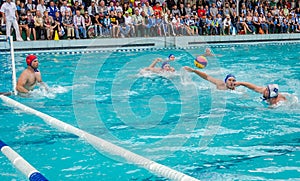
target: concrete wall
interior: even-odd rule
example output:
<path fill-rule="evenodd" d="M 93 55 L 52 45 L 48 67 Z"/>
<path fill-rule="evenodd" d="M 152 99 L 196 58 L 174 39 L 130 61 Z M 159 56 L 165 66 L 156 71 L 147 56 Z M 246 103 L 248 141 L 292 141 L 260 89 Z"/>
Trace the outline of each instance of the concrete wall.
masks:
<path fill-rule="evenodd" d="M 283 42 L 300 41 L 300 34 L 266 34 L 264 35 L 248 35 L 226 36 L 190 36 L 168 37 L 139 38 L 113 38 L 115 39 L 107 38 L 92 39 L 74 40 L 70 40 L 48 41 L 34 41 L 14 42 L 15 52 L 32 51 L 62 50 L 71 50 L 94 49 L 101 50 L 118 49 L 122 48 L 126 49 L 139 48 L 156 48 L 179 47 L 192 47 L 204 45 L 223 44 L 247 43 L 270 42 L 276 42 L 280 41 Z M 0 39 L 0 52 L 9 51 L 9 44 L 3 40 L 3 35 Z"/>

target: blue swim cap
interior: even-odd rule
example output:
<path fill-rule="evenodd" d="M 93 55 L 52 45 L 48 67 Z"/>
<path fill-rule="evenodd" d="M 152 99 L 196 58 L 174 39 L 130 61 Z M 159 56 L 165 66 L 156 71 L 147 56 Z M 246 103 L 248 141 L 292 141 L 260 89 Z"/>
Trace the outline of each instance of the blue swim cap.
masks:
<path fill-rule="evenodd" d="M 170 64 L 167 62 L 163 62 L 161 68 L 163 69 L 165 65 Z"/>
<path fill-rule="evenodd" d="M 235 79 L 237 78 L 232 74 L 228 74 L 225 78 L 224 82 L 226 83 L 227 79 L 230 79 L 228 78 L 233 77 Z"/>
<path fill-rule="evenodd" d="M 168 56 L 169 60 L 171 56 L 174 56 L 174 54 L 171 54 Z"/>

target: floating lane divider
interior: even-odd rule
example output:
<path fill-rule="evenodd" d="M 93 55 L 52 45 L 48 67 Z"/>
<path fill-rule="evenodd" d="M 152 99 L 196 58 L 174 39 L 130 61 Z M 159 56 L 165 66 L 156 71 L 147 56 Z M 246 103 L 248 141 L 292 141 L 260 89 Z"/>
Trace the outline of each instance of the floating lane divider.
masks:
<path fill-rule="evenodd" d="M 27 176 L 30 181 L 47 181 L 47 179 L 38 171 L 31 165 L 22 157 L 10 147 L 1 140 L 0 141 L 0 149 L 3 154 L 13 163 L 13 165 L 25 175 Z"/>
<path fill-rule="evenodd" d="M 0 99 L 1 99 L 8 104 L 18 108 L 24 111 L 35 115 L 43 119 L 45 122 L 53 127 L 66 132 L 71 133 L 80 137 L 88 142 L 96 148 L 102 151 L 104 151 L 112 155 L 116 155 L 121 157 L 125 159 L 131 163 L 144 168 L 153 173 L 160 176 L 167 178 L 171 180 L 186 181 L 197 181 L 197 179 L 168 167 L 146 158 L 116 145 L 93 135 L 77 128 L 48 115 L 33 109 L 10 98 L 5 96 L 0 95 Z"/>

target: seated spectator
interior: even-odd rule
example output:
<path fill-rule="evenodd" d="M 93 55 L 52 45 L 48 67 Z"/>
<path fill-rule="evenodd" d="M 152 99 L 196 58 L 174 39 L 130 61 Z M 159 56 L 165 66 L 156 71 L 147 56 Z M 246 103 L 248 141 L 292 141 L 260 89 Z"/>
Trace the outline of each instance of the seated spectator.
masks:
<path fill-rule="evenodd" d="M 175 36 L 175 34 L 172 22 L 172 15 L 169 9 L 167 12 L 163 14 L 162 18 L 163 22 L 163 24 L 162 24 L 165 36 Z"/>
<path fill-rule="evenodd" d="M 25 3 L 23 2 L 20 3 L 20 8 L 17 9 L 19 9 L 18 12 L 19 17 L 21 14 L 26 14 L 26 10 Z"/>
<path fill-rule="evenodd" d="M 65 11 L 65 16 L 63 16 L 62 21 L 64 27 L 67 32 L 67 35 L 68 39 L 73 39 L 75 37 L 74 30 L 73 16 L 71 15 L 71 11 Z"/>
<path fill-rule="evenodd" d="M 95 2 L 96 1 L 92 0 L 91 4 L 88 8 L 88 13 L 91 19 L 93 24 L 95 23 L 95 16 L 98 12 L 99 14 L 98 10 L 97 5 L 96 7 Z"/>
<path fill-rule="evenodd" d="M 84 17 L 85 24 L 87 31 L 87 35 L 90 39 L 91 38 L 95 36 L 94 27 L 92 24 L 92 21 L 90 16 L 89 15 L 88 11 L 85 11 L 83 18 Z"/>
<path fill-rule="evenodd" d="M 184 20 L 184 28 L 186 32 L 186 35 L 192 35 L 191 31 L 192 31 L 190 27 L 190 20 L 189 15 L 185 15 Z"/>
<path fill-rule="evenodd" d="M 33 0 L 28 0 L 27 5 L 26 3 L 25 9 L 30 11 L 33 16 L 35 16 L 36 12 L 36 5 L 31 1 Z"/>
<path fill-rule="evenodd" d="M 188 2 L 187 1 L 185 8 L 186 14 L 190 16 L 192 16 L 193 14 L 193 16 L 197 15 L 197 8 L 193 8 L 192 10 L 191 4 Z"/>
<path fill-rule="evenodd" d="M 32 33 L 34 40 L 36 40 L 36 33 L 35 24 L 34 17 L 31 12 L 29 9 L 27 12 L 28 25 L 29 31 L 29 38 Z"/>
<path fill-rule="evenodd" d="M 44 1 L 45 0 L 40 0 L 38 5 L 37 6 L 36 10 L 41 12 L 40 13 L 42 16 L 44 13 L 45 10 L 46 12 L 47 8 L 44 4 L 45 4 Z"/>
<path fill-rule="evenodd" d="M 74 25 L 75 29 L 75 33 L 76 39 L 80 39 L 80 33 L 83 34 L 83 38 L 87 38 L 86 32 L 86 28 L 84 18 L 81 14 L 80 16 L 80 11 L 78 10 L 76 10 L 76 14 L 73 18 Z"/>
<path fill-rule="evenodd" d="M 182 23 L 181 20 L 180 16 L 177 14 L 176 14 L 174 18 L 173 16 L 172 22 L 175 32 L 176 35 L 178 36 L 182 36 L 184 33 L 184 28 Z"/>
<path fill-rule="evenodd" d="M 229 36 L 230 34 L 232 25 L 230 17 L 230 15 L 227 15 L 225 19 L 223 21 L 223 32 L 224 36 L 226 33 L 226 31 Z"/>
<path fill-rule="evenodd" d="M 26 31 L 27 41 L 30 41 L 30 33 L 28 25 L 28 20 L 26 14 L 21 14 L 21 17 L 19 19 L 19 23 L 18 21 L 19 25 L 19 30 L 21 38 L 22 36 L 22 31 L 24 30 Z"/>
<path fill-rule="evenodd" d="M 259 33 L 261 26 L 259 20 L 259 16 L 258 12 L 255 12 L 253 17 L 252 18 L 252 22 L 256 30 L 255 34 L 256 33 Z"/>
<path fill-rule="evenodd" d="M 114 12 L 115 11 L 111 11 L 110 14 L 109 19 L 110 17 L 111 31 L 111 37 L 116 38 L 118 38 L 118 34 L 117 33 L 119 24 L 118 26 L 118 24 L 117 17 Z"/>
<path fill-rule="evenodd" d="M 65 34 L 64 29 L 62 25 L 62 18 L 59 12 L 57 12 L 55 13 L 54 24 L 53 28 L 54 32 L 58 31 L 57 32 L 59 36 L 60 37 L 61 37 Z"/>
<path fill-rule="evenodd" d="M 117 35 L 119 35 L 120 33 L 121 37 L 128 37 L 129 35 L 130 27 L 125 23 L 125 19 L 121 12 L 118 12 L 117 15 L 117 19 L 119 27 L 118 26 Z"/>
<path fill-rule="evenodd" d="M 131 18 L 133 11 L 131 7 L 130 7 L 128 3 L 124 3 L 122 9 L 123 7 L 123 12 L 128 12 L 128 13 Z"/>
<path fill-rule="evenodd" d="M 155 23 L 154 28 L 156 35 L 161 36 L 162 36 L 162 28 L 161 30 L 162 24 L 162 20 L 160 16 L 160 14 L 155 14 Z"/>
<path fill-rule="evenodd" d="M 55 4 L 54 1 L 50 1 L 49 6 L 47 9 L 47 11 L 50 17 L 51 16 L 54 20 L 55 16 L 55 13 L 58 12 L 59 12 L 59 10 Z"/>
<path fill-rule="evenodd" d="M 143 23 L 144 35 L 145 37 L 154 36 L 154 31 L 155 19 L 154 14 L 153 14 L 148 17 L 144 11 L 142 11 L 141 15 L 143 19 Z"/>
<path fill-rule="evenodd" d="M 136 35 L 136 37 L 138 37 L 140 33 L 140 36 L 144 36 L 143 27 L 144 21 L 143 23 L 143 18 L 139 12 L 139 9 L 137 8 L 135 8 L 135 14 L 133 15 L 132 16 L 134 27 Z"/>
<path fill-rule="evenodd" d="M 219 33 L 219 23 L 217 18 L 215 17 L 214 17 L 211 24 L 211 30 L 210 34 L 213 35 L 218 35 Z"/>
<path fill-rule="evenodd" d="M 105 13 L 104 24 L 104 36 L 110 36 L 111 34 L 111 29 L 112 27 L 111 20 L 108 13 L 106 15 Z"/>
<path fill-rule="evenodd" d="M 238 31 L 238 24 L 239 18 L 236 13 L 235 11 L 231 13 L 233 14 L 231 21 L 232 25 L 232 30 L 231 30 L 233 35 L 236 35 Z"/>
<path fill-rule="evenodd" d="M 53 27 L 54 21 L 52 17 L 53 16 L 49 16 L 48 14 L 48 11 L 44 11 L 44 16 L 43 18 L 45 19 L 43 19 L 45 31 L 46 31 L 46 35 L 48 40 L 52 40 L 53 34 Z"/>
<path fill-rule="evenodd" d="M 159 2 L 156 2 L 155 6 L 152 8 L 154 12 L 154 14 L 159 14 L 160 16 L 163 12 L 162 11 L 162 7 L 161 7 Z"/>
<path fill-rule="evenodd" d="M 241 29 L 242 30 L 244 31 L 243 34 L 245 34 L 248 32 L 246 31 L 252 32 L 249 28 L 246 22 L 246 18 L 244 13 L 241 13 L 240 18 L 239 16 L 238 27 L 238 31 L 239 33 Z"/>
<path fill-rule="evenodd" d="M 263 31 L 263 33 L 268 34 L 269 32 L 268 31 L 269 29 L 268 25 L 266 21 L 266 16 L 265 18 L 264 14 L 260 14 L 259 17 L 259 19 L 261 31 Z"/>
<path fill-rule="evenodd" d="M 129 25 L 129 33 L 132 38 L 134 34 L 134 29 L 132 17 L 130 15 L 129 17 L 129 12 L 125 11 L 125 16 L 124 17 L 125 23 L 128 27 Z"/>
<path fill-rule="evenodd" d="M 63 3 L 60 8 L 60 12 L 63 17 L 65 16 L 66 11 L 71 11 L 70 7 L 68 7 L 68 1 L 66 0 L 64 0 Z"/>
<path fill-rule="evenodd" d="M 198 35 L 198 27 L 196 26 L 196 22 L 195 17 L 196 16 L 192 15 L 190 21 L 191 35 L 194 35 L 192 36 L 197 35 Z"/>
<path fill-rule="evenodd" d="M 246 21 L 246 23 L 249 28 L 253 33 L 254 35 L 255 33 L 255 27 L 254 27 L 252 19 L 253 19 L 252 14 L 249 12 L 247 12 Z"/>
<path fill-rule="evenodd" d="M 106 6 L 104 1 L 102 0 L 100 1 L 99 2 L 98 8 L 97 6 L 98 13 L 103 13 L 104 15 L 108 13 L 108 7 Z"/>
<path fill-rule="evenodd" d="M 274 18 L 270 12 L 268 12 L 266 18 L 266 24 L 268 25 L 269 29 L 269 33 L 274 34 L 275 32 L 275 27 L 276 29 L 274 22 Z"/>
<path fill-rule="evenodd" d="M 38 9 L 36 12 L 36 16 L 34 18 L 34 23 L 37 36 L 41 39 L 44 40 L 45 38 L 44 26 L 42 25 L 44 25 L 43 18 L 40 11 Z"/>
<path fill-rule="evenodd" d="M 153 8 L 151 7 L 148 1 L 146 1 L 144 7 L 143 6 L 143 11 L 144 11 L 147 17 L 148 17 L 153 14 L 154 14 Z"/>
<path fill-rule="evenodd" d="M 121 7 L 119 2 L 117 1 L 116 3 L 115 10 L 118 14 L 119 12 L 123 14 L 123 8 Z"/>

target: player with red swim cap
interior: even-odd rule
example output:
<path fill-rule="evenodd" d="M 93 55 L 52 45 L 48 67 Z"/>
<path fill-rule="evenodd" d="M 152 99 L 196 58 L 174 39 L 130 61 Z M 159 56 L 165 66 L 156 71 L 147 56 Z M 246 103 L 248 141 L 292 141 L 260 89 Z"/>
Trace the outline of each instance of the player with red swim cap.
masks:
<path fill-rule="evenodd" d="M 41 78 L 41 74 L 38 69 L 38 64 L 39 64 L 37 56 L 31 54 L 26 57 L 27 68 L 22 72 L 18 80 L 16 88 L 19 94 L 20 93 L 27 93 L 32 90 L 33 90 L 36 84 L 37 83 L 41 83 L 47 90 L 47 86 L 43 83 Z"/>

